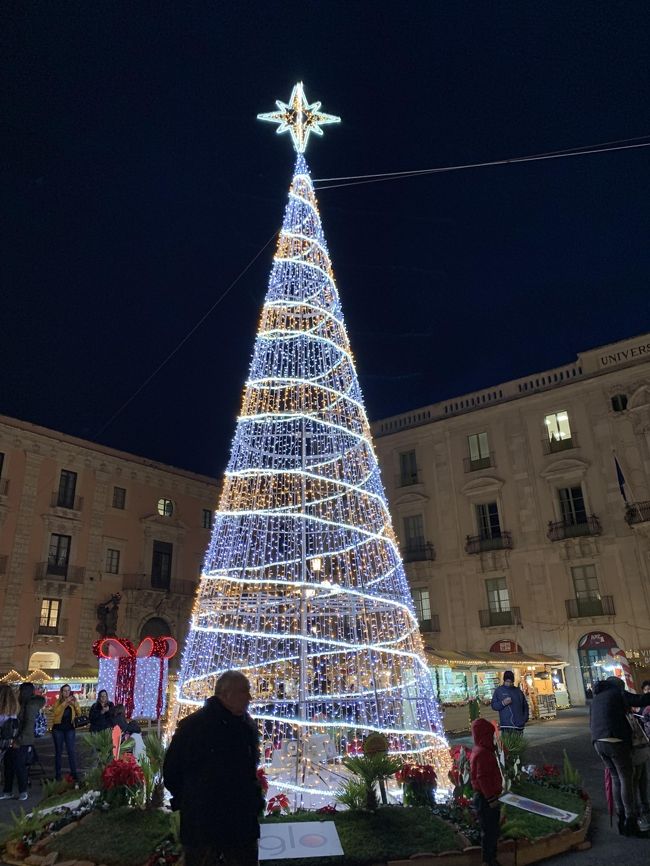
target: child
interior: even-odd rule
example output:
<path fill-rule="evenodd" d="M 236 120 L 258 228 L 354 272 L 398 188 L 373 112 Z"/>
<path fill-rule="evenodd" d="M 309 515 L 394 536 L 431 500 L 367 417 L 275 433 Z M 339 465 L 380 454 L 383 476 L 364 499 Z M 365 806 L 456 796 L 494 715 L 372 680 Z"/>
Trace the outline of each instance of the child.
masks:
<path fill-rule="evenodd" d="M 494 739 L 496 733 L 491 723 L 484 719 L 479 718 L 472 723 L 471 730 L 475 745 L 470 755 L 471 782 L 475 793 L 475 806 L 478 814 L 481 831 L 482 855 L 482 866 L 499 866 L 496 856 L 500 824 L 500 807 L 499 798 L 502 793 L 503 781 L 498 761 Z"/>

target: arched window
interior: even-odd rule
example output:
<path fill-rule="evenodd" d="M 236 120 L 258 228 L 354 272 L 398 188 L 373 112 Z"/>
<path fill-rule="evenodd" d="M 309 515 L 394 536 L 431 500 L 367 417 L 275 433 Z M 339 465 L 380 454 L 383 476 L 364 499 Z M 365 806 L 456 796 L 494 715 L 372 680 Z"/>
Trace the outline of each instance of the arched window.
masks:
<path fill-rule="evenodd" d="M 49 669 L 60 669 L 60 658 L 59 653 L 39 651 L 33 653 L 30 657 L 28 665 L 29 670 L 33 670 L 38 669 L 42 670 Z"/>

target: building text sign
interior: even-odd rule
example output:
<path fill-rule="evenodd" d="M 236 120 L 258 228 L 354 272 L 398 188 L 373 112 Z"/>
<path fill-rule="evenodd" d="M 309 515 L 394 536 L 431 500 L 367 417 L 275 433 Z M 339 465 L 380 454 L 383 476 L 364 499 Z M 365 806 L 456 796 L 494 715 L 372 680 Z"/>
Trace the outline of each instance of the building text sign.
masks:
<path fill-rule="evenodd" d="M 644 358 L 650 360 L 650 343 L 642 343 L 624 349 L 620 349 L 609 353 L 598 354 L 598 366 L 601 368 L 611 367 L 637 359 Z"/>
<path fill-rule="evenodd" d="M 335 856 L 342 856 L 343 852 L 334 821 L 313 822 L 265 823 L 261 825 L 261 835 L 259 843 L 259 860 L 269 860 Z"/>

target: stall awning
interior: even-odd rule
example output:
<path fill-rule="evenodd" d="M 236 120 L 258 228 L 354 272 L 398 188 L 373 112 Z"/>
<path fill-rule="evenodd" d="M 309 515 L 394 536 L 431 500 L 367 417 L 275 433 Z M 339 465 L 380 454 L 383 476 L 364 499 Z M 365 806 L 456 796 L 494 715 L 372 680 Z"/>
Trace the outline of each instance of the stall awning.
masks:
<path fill-rule="evenodd" d="M 507 669 L 512 667 L 535 666 L 566 667 L 568 663 L 558 658 L 540 654 L 532 655 L 524 653 L 498 653 L 465 651 L 467 652 L 449 651 L 425 646 L 425 654 L 430 665 L 436 667 L 450 667 L 456 669 Z"/>

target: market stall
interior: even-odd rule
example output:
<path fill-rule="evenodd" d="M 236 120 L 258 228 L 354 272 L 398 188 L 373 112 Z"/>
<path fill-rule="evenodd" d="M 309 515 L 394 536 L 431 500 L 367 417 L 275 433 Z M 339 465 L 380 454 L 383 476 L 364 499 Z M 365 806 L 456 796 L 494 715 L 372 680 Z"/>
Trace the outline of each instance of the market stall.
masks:
<path fill-rule="evenodd" d="M 448 732 L 467 730 L 472 718 L 478 715 L 491 721 L 499 718 L 490 705 L 494 689 L 502 683 L 504 670 L 512 670 L 515 674 L 516 684 L 520 686 L 526 695 L 531 709 L 531 718 L 554 718 L 557 711 L 570 705 L 563 669 L 569 664 L 557 658 L 540 654 L 530 655 L 520 651 L 508 652 L 469 652 L 447 651 L 425 645 L 425 651 L 439 699 L 444 712 L 445 728 Z"/>

